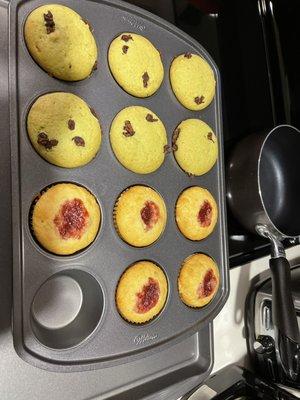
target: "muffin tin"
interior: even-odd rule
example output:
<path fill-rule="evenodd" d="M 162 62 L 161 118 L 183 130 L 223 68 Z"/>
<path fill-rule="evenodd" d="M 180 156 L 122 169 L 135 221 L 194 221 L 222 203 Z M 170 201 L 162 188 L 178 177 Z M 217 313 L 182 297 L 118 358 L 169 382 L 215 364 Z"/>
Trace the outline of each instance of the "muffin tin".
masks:
<path fill-rule="evenodd" d="M 14 336 L 15 346 L 22 357 L 36 365 L 53 370 L 67 369 L 72 370 L 99 368 L 130 361 L 161 350 L 180 341 L 196 332 L 215 317 L 225 302 L 228 292 L 228 276 L 223 156 L 219 73 L 212 59 L 199 44 L 166 22 L 139 9 L 120 2 L 102 0 L 96 1 L 69 0 L 62 3 L 72 8 L 91 23 L 99 49 L 98 70 L 87 80 L 72 83 L 60 81 L 49 76 L 33 61 L 25 45 L 23 34 L 24 21 L 32 9 L 49 2 L 37 0 L 13 0 L 10 6 L 10 95 L 13 196 L 14 286 Z M 199 118 L 208 123 L 217 135 L 219 143 L 219 157 L 217 163 L 209 173 L 199 177 L 188 177 L 177 164 L 172 154 L 168 154 L 160 169 L 150 175 L 139 175 L 126 170 L 116 159 L 110 146 L 109 137 L 110 125 L 117 112 L 130 105 L 145 106 L 157 114 L 166 126 L 169 144 L 174 130 L 183 119 Z M 55 91 L 66 91 L 79 95 L 96 111 L 100 119 L 103 133 L 101 149 L 95 159 L 83 168 L 65 169 L 49 164 L 34 151 L 27 136 L 26 117 L 32 102 L 40 95 Z M 72 256 L 56 256 L 45 251 L 33 239 L 29 226 L 29 214 L 32 201 L 41 189 L 58 182 L 73 182 L 84 186 L 96 196 L 102 211 L 101 228 L 93 244 L 83 251 Z M 128 31 L 147 36 L 161 52 L 166 75 L 161 87 L 152 97 L 142 99 L 131 96 L 121 89 L 111 75 L 107 60 L 107 51 L 110 43 L 119 33 Z M 153 261 L 162 267 L 168 279 L 169 291 L 167 302 L 159 316 L 148 324 L 139 326 L 127 323 L 120 316 L 115 305 L 115 291 L 120 276 L 129 265 L 142 259 Z M 123 242 L 115 230 L 113 220 L 113 209 L 115 201 L 123 190 L 135 184 L 149 185 L 161 194 L 167 206 L 168 218 L 164 233 L 154 244 L 145 248 L 134 248 Z M 211 105 L 200 112 L 187 111 L 178 102 L 171 90 L 168 73 L 172 58 L 184 52 L 196 52 L 205 58 L 213 69 L 216 79 L 216 96 Z M 199 242 L 188 241 L 179 231 L 175 223 L 174 208 L 179 194 L 186 188 L 194 185 L 205 187 L 212 193 L 218 205 L 219 219 L 214 231 L 208 238 Z M 181 263 L 188 256 L 197 252 L 207 253 L 217 262 L 220 272 L 220 288 L 212 303 L 197 311 L 186 306 L 180 300 L 177 289 L 177 279 Z"/>

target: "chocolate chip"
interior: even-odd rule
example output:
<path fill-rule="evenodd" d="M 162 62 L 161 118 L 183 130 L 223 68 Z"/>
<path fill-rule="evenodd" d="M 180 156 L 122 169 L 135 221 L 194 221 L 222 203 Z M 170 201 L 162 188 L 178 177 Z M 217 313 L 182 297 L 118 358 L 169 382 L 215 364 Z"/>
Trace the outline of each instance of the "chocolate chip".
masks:
<path fill-rule="evenodd" d="M 53 140 L 48 141 L 48 145 L 45 147 L 50 150 L 52 147 L 57 146 L 58 142 L 59 141 L 55 139 L 51 139 Z"/>
<path fill-rule="evenodd" d="M 53 33 L 55 30 L 55 23 L 53 22 L 49 23 L 44 24 L 46 25 L 46 30 L 47 34 Z"/>
<path fill-rule="evenodd" d="M 195 97 L 194 100 L 197 105 L 199 105 L 203 103 L 204 103 L 204 96 L 202 95 L 203 96 L 198 97 L 200 96 Z"/>
<path fill-rule="evenodd" d="M 129 48 L 129 46 L 125 45 L 122 47 L 123 54 L 127 54 L 127 52 Z"/>
<path fill-rule="evenodd" d="M 169 145 L 167 143 L 166 145 L 164 145 L 163 151 L 166 155 L 167 154 L 171 152 L 171 149 Z"/>
<path fill-rule="evenodd" d="M 42 147 L 43 145 L 46 149 L 49 141 L 48 139 L 38 139 L 37 143 L 38 141 L 38 145 L 39 143 Z"/>
<path fill-rule="evenodd" d="M 172 145 L 175 145 L 180 133 L 180 128 L 176 128 L 172 136 Z"/>
<path fill-rule="evenodd" d="M 174 151 L 177 151 L 178 150 L 178 146 L 177 146 L 176 142 L 179 136 L 180 132 L 180 128 L 176 128 L 172 136 L 172 145 L 171 149 Z"/>
<path fill-rule="evenodd" d="M 49 140 L 48 137 L 48 136 L 45 132 L 41 132 L 38 134 L 38 138 L 37 143 L 43 146 L 48 150 L 50 150 L 53 148 L 51 147 L 57 146 L 58 142 L 56 139 Z"/>
<path fill-rule="evenodd" d="M 69 63 L 69 69 L 73 68 L 72 67 L 71 63 L 70 65 Z"/>
<path fill-rule="evenodd" d="M 97 70 L 98 66 L 98 64 L 97 60 L 96 60 L 92 68 L 92 72 L 96 70 Z"/>
<path fill-rule="evenodd" d="M 46 15 L 44 12 L 44 18 L 46 30 L 47 34 L 49 34 L 55 31 L 55 24 L 53 19 L 53 15 L 49 9 Z"/>
<path fill-rule="evenodd" d="M 189 52 L 188 52 L 184 54 L 184 57 L 190 59 L 192 56 L 193 55 Z"/>
<path fill-rule="evenodd" d="M 142 75 L 143 83 L 144 88 L 147 88 L 148 86 L 149 76 L 147 72 L 146 72 Z"/>
<path fill-rule="evenodd" d="M 94 109 L 90 107 L 90 111 L 93 115 L 94 117 L 98 119 L 98 117 Z"/>
<path fill-rule="evenodd" d="M 164 148 L 164 153 L 168 154 L 169 153 L 172 151 L 176 151 L 178 150 L 178 146 L 175 144 L 171 145 L 173 146 L 167 145 L 165 145 Z"/>
<path fill-rule="evenodd" d="M 44 20 L 47 22 L 51 22 L 53 19 L 53 15 L 49 9 L 46 15 L 44 12 Z"/>
<path fill-rule="evenodd" d="M 124 123 L 124 125 L 123 130 L 124 128 L 123 135 L 126 137 L 130 137 L 134 135 L 135 133 L 135 131 L 134 131 L 130 121 L 128 120 L 127 119 Z"/>
<path fill-rule="evenodd" d="M 159 120 L 155 118 L 154 118 L 152 114 L 148 113 L 146 116 L 146 120 L 149 122 L 156 122 Z"/>
<path fill-rule="evenodd" d="M 68 127 L 70 130 L 74 130 L 75 128 L 75 121 L 71 119 L 69 119 L 68 122 Z"/>
<path fill-rule="evenodd" d="M 132 36 L 130 34 L 128 35 L 124 34 L 121 36 L 121 40 L 125 41 L 126 42 L 130 41 L 128 40 L 133 40 Z"/>
<path fill-rule="evenodd" d="M 214 143 L 215 142 L 213 138 L 213 133 L 211 132 L 210 131 L 207 135 L 207 139 L 212 141 Z"/>
<path fill-rule="evenodd" d="M 85 147 L 85 142 L 83 138 L 78 136 L 73 137 L 72 139 L 76 145 L 76 146 L 80 146 Z"/>
<path fill-rule="evenodd" d="M 38 135 L 38 138 L 41 139 L 48 139 L 48 135 L 44 132 L 40 132 Z"/>
<path fill-rule="evenodd" d="M 89 28 L 92 33 L 93 31 L 93 29 L 90 24 L 88 20 L 81 18 L 83 22 L 87 25 L 88 25 Z"/>

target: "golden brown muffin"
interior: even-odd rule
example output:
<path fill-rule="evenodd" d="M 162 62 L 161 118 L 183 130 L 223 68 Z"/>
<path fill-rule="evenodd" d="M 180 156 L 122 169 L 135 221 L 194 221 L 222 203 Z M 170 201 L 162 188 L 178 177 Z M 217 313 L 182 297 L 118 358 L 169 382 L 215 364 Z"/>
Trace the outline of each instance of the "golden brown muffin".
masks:
<path fill-rule="evenodd" d="M 119 312 L 123 318 L 130 322 L 138 324 L 148 322 L 160 313 L 163 308 L 166 301 L 168 290 L 168 285 L 166 277 L 162 269 L 152 262 L 148 261 L 139 261 L 129 267 L 122 275 L 118 284 L 116 292 L 116 305 Z"/>
<path fill-rule="evenodd" d="M 178 281 L 178 289 L 181 300 L 188 306 L 197 308 L 202 307 L 209 303 L 213 298 L 217 292 L 219 287 L 219 271 L 215 262 L 205 254 L 197 253 L 185 259 L 180 270 Z"/>
<path fill-rule="evenodd" d="M 60 183 L 54 185 L 41 194 L 33 207 L 32 218 L 32 228 L 34 235 L 39 243 L 47 250 L 58 255 L 69 255 L 83 249 L 93 242 L 97 234 L 100 224 L 101 215 L 100 208 L 94 196 L 86 189 L 75 184 L 67 183 Z"/>
<path fill-rule="evenodd" d="M 200 240 L 205 238 L 212 233 L 216 224 L 218 216 L 218 212 L 217 205 L 212 195 L 208 190 L 198 186 L 194 186 L 186 189 L 181 193 L 177 201 L 175 213 L 177 225 L 182 234 L 190 240 Z"/>
<path fill-rule="evenodd" d="M 70 8 L 59 4 L 47 4 L 37 8 L 30 13 L 26 21 L 24 29 L 24 33 L 26 44 L 30 53 L 34 59 L 43 69 L 56 78 L 68 81 L 77 81 L 87 78 L 97 66 L 97 46 L 89 24 L 80 15 Z"/>
<path fill-rule="evenodd" d="M 138 185 L 125 190 L 117 200 L 114 211 L 114 220 L 117 231 L 122 239 L 133 246 L 139 247 L 148 246 L 157 240 L 160 236 L 165 228 L 167 216 L 165 203 L 159 194 L 154 190 L 149 187 Z"/>

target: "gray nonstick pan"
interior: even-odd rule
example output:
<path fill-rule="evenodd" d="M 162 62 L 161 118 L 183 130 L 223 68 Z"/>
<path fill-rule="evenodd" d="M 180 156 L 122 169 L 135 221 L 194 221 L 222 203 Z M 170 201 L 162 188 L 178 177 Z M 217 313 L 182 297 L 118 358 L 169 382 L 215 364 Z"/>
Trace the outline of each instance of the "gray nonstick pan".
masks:
<path fill-rule="evenodd" d="M 181 341 L 212 321 L 225 302 L 229 291 L 228 282 L 224 172 L 223 159 L 220 74 L 214 62 L 200 44 L 161 19 L 129 4 L 115 0 L 64 0 L 63 4 L 77 12 L 92 25 L 99 50 L 99 68 L 86 80 L 72 83 L 58 80 L 45 73 L 30 56 L 23 36 L 24 24 L 29 13 L 48 0 L 10 0 L 9 5 L 10 27 L 9 33 L 10 67 L 10 115 L 13 195 L 14 296 L 13 330 L 15 347 L 22 358 L 31 363 L 47 370 L 72 372 L 93 369 L 113 368 L 126 363 L 130 364 L 149 355 L 160 354 L 162 350 Z M 219 152 L 218 162 L 210 172 L 199 177 L 191 177 L 183 173 L 172 154 L 167 155 L 160 169 L 150 174 L 135 174 L 122 166 L 114 156 L 109 138 L 111 123 L 120 110 L 135 105 L 148 107 L 164 121 L 170 144 L 174 130 L 183 119 L 195 118 L 195 112 L 187 110 L 178 103 L 170 85 L 168 71 L 175 56 L 187 52 L 195 52 L 205 58 L 213 69 L 216 80 L 216 95 L 210 106 L 200 112 L 196 116 L 207 122 L 218 136 Z M 26 124 L 28 112 L 35 99 L 46 93 L 59 91 L 73 93 L 83 98 L 99 114 L 103 136 L 100 152 L 89 164 L 75 169 L 61 168 L 48 163 L 35 152 L 28 139 Z M 101 209 L 102 223 L 95 241 L 84 251 L 65 257 L 52 254 L 41 247 L 32 235 L 30 220 L 32 203 L 40 191 L 58 182 L 71 182 L 86 187 L 96 197 Z M 130 32 L 143 35 L 153 42 L 161 52 L 165 75 L 162 85 L 155 95 L 142 99 L 131 96 L 118 85 L 111 74 L 107 54 L 111 41 L 123 32 Z M 113 218 L 115 201 L 124 190 L 138 184 L 155 188 L 165 200 L 168 218 L 165 230 L 159 239 L 150 246 L 142 248 L 130 246 L 122 240 L 115 228 Z M 139 260 L 151 260 L 162 268 L 168 280 L 168 298 L 162 313 L 147 324 L 128 324 L 121 316 L 115 302 L 115 292 L 120 278 L 126 268 Z M 200 242 L 187 240 L 179 231 L 174 216 L 174 208 L 179 195 L 185 188 L 196 185 L 203 186 L 213 194 L 218 206 L 219 216 L 214 232 L 206 239 Z M 207 306 L 196 310 L 187 306 L 181 301 L 177 288 L 177 278 L 183 259 L 197 252 L 208 254 L 219 266 L 221 284 L 217 294 Z M 153 380 L 145 365 L 133 380 L 138 386 L 138 375 L 144 373 Z M 59 301 L 58 292 L 65 297 L 66 285 L 71 302 Z M 211 342 L 202 341 L 199 353 L 205 352 Z M 48 301 L 49 297 L 59 302 L 59 307 Z M 123 385 L 109 380 L 112 387 Z M 50 303 L 52 312 L 46 312 Z M 159 362 L 154 368 L 163 367 Z M 85 308 L 79 306 L 85 301 Z"/>
<path fill-rule="evenodd" d="M 275 333 L 276 353 L 285 372 L 290 379 L 296 381 L 300 380 L 300 336 L 290 287 L 291 279 L 289 261 L 286 259 L 282 239 L 300 236 L 300 214 L 299 210 L 300 200 L 300 159 L 299 155 L 300 145 L 300 132 L 295 128 L 289 125 L 280 125 L 266 133 L 250 135 L 241 141 L 232 152 L 228 168 L 228 201 L 233 213 L 243 226 L 249 230 L 269 239 L 271 243 L 271 252 L 270 267 L 272 276 L 273 318 Z"/>

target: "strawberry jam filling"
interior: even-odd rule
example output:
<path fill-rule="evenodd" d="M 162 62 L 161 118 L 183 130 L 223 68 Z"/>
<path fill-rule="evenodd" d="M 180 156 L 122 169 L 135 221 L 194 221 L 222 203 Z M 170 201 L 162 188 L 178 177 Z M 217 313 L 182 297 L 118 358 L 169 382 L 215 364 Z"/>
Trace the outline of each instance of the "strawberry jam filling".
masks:
<path fill-rule="evenodd" d="M 211 295 L 214 291 L 217 285 L 217 280 L 212 269 L 211 271 L 211 269 L 205 274 L 203 282 L 201 282 L 199 286 L 197 291 L 198 297 L 199 299 L 207 297 Z"/>
<path fill-rule="evenodd" d="M 54 219 L 54 223 L 58 230 L 60 235 L 64 239 L 69 239 L 71 238 L 76 239 L 80 239 L 86 228 L 88 218 L 89 214 L 84 205 L 81 199 L 76 199 L 65 201 L 61 206 L 59 212 Z"/>
<path fill-rule="evenodd" d="M 146 230 L 149 230 L 153 228 L 153 227 L 158 221 L 160 214 L 158 205 L 155 202 L 151 201 L 147 201 L 144 206 L 141 210 L 140 214 L 144 224 L 145 224 L 146 228 Z"/>
<path fill-rule="evenodd" d="M 198 217 L 197 217 L 199 224 L 200 222 L 201 227 L 206 227 L 210 226 L 212 217 L 212 208 L 211 204 L 207 201 L 205 200 L 203 204 L 202 204 L 198 213 Z"/>
<path fill-rule="evenodd" d="M 160 290 L 158 281 L 150 277 L 147 284 L 144 285 L 142 291 L 136 294 L 137 299 L 136 304 L 136 311 L 141 314 L 147 312 L 155 306 L 159 300 Z"/>

